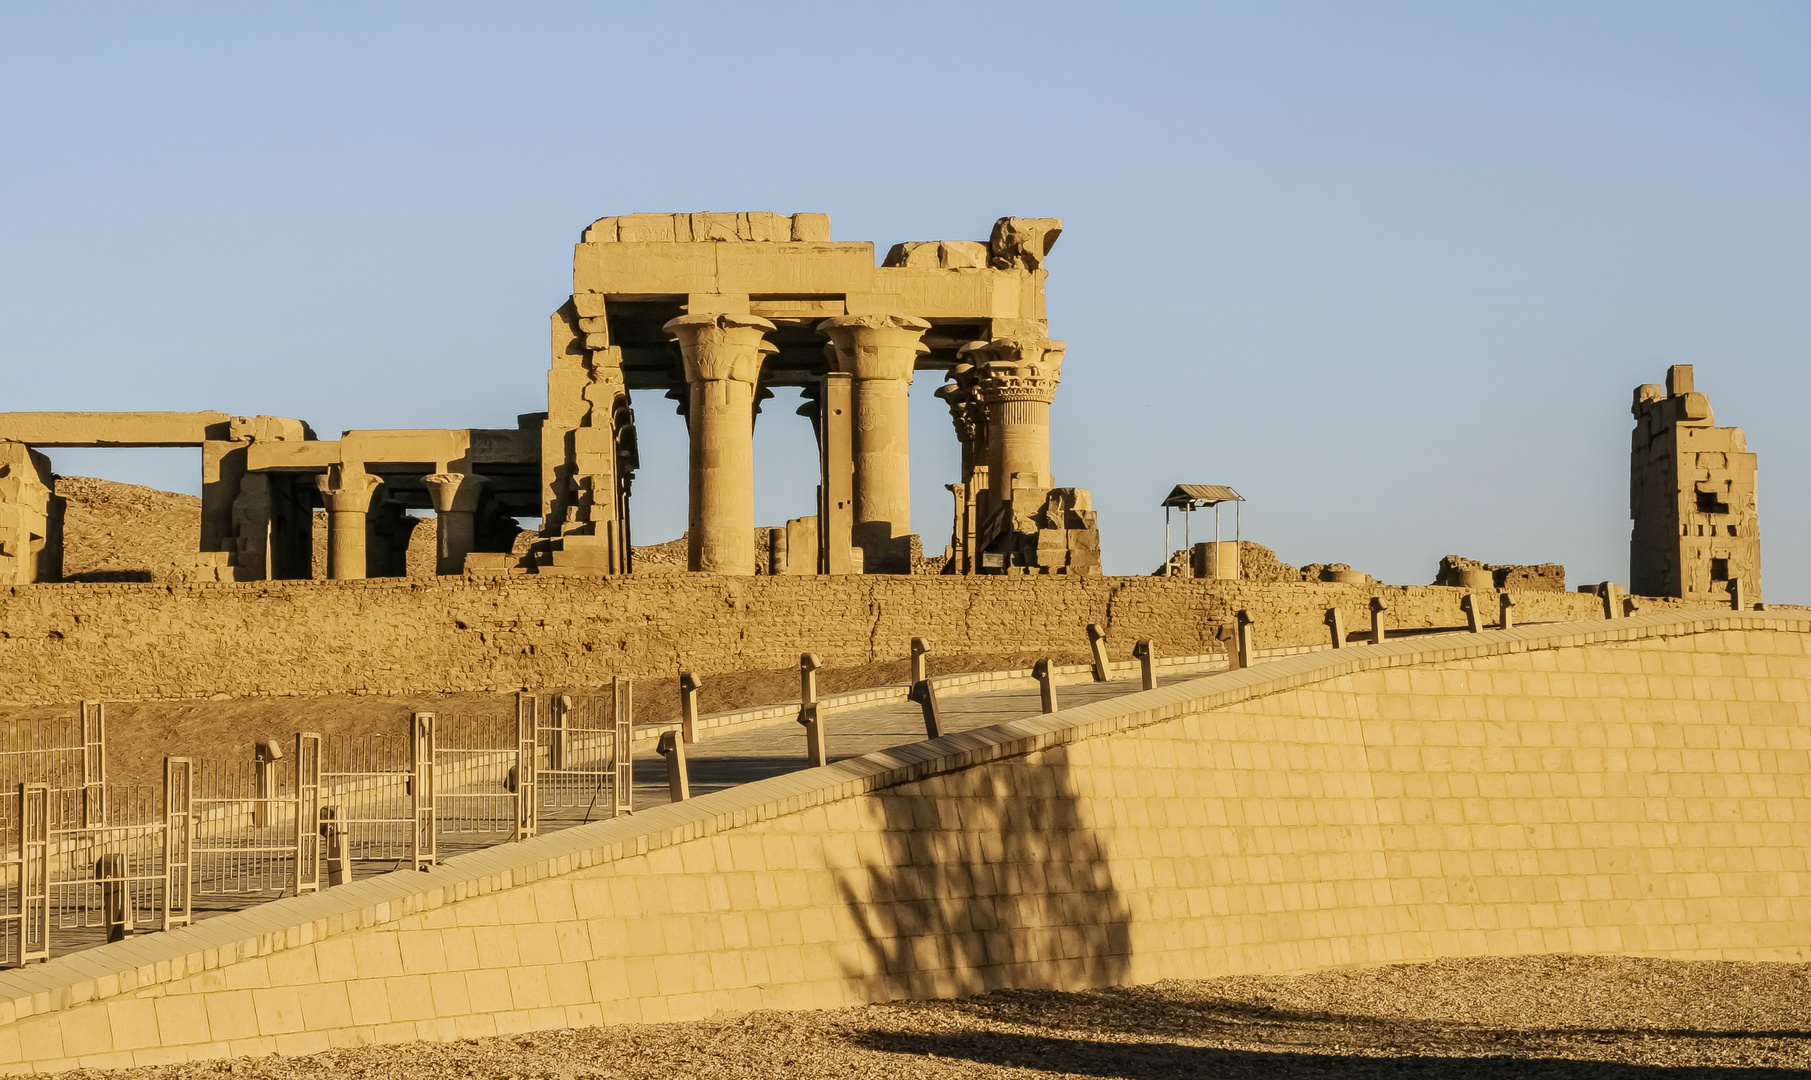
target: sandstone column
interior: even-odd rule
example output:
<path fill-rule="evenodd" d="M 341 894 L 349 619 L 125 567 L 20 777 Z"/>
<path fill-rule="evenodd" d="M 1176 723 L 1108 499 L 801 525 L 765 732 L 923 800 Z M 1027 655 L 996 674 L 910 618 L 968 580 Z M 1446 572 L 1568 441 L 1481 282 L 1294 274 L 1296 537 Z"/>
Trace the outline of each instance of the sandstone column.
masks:
<path fill-rule="evenodd" d="M 361 464 L 331 465 L 328 473 L 318 478 L 319 488 L 328 513 L 328 577 L 335 580 L 353 580 L 367 578 L 367 517 L 375 493 L 382 483 L 381 478 L 365 472 Z"/>
<path fill-rule="evenodd" d="M 984 407 L 988 443 L 986 461 L 995 505 L 1011 500 L 1014 487 L 1049 489 L 1052 485 L 1049 445 L 1049 406 L 1053 402 L 1066 346 L 1064 342 L 1030 338 L 1008 337 L 964 347 L 978 368 L 975 393 Z"/>
<path fill-rule="evenodd" d="M 463 574 L 466 555 L 473 550 L 475 542 L 475 514 L 485 477 L 470 473 L 438 473 L 425 476 L 424 481 L 436 513 L 437 575 Z"/>
<path fill-rule="evenodd" d="M 825 374 L 820 405 L 821 484 L 819 573 L 848 574 L 854 571 L 852 542 L 853 524 L 852 377 L 845 372 L 831 371 Z"/>
<path fill-rule="evenodd" d="M 961 450 L 959 483 L 970 484 L 974 468 L 985 462 L 985 420 L 983 407 L 978 403 L 974 390 L 976 371 L 972 364 L 962 363 L 949 372 L 952 381 L 939 388 L 935 395 L 946 402 Z"/>
<path fill-rule="evenodd" d="M 931 324 L 919 318 L 890 314 L 856 314 L 829 319 L 818 326 L 830 339 L 836 355 L 837 369 L 853 376 L 854 531 L 858 542 L 870 555 L 865 571 L 909 572 L 899 556 L 907 553 L 886 542 L 911 534 L 908 416 L 908 394 L 917 357 L 929 351 L 921 339 Z"/>
<path fill-rule="evenodd" d="M 755 386 L 764 357 L 778 350 L 762 336 L 775 328 L 771 322 L 749 314 L 689 314 L 666 322 L 664 329 L 679 340 L 688 387 L 688 423 L 691 441 L 688 534 L 688 569 L 735 575 L 753 575 L 755 568 L 752 432 Z"/>

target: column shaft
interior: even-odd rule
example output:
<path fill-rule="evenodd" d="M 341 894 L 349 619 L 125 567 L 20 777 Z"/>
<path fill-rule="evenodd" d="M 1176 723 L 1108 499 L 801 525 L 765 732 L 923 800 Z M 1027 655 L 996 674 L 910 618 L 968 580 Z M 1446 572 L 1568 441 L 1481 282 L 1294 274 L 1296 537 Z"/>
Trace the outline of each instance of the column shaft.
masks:
<path fill-rule="evenodd" d="M 820 572 L 828 574 L 848 574 L 853 572 L 852 543 L 853 524 L 852 378 L 847 373 L 829 372 L 825 377 L 820 424 L 823 448 L 823 501 L 820 540 Z"/>
<path fill-rule="evenodd" d="M 837 370 L 853 376 L 853 533 L 864 552 L 864 572 L 909 572 L 909 544 L 904 540 L 911 532 L 908 394 L 917 357 L 929 350 L 921 341 L 930 324 L 922 319 L 890 314 L 860 314 L 826 320 L 818 328 L 830 338 Z"/>
<path fill-rule="evenodd" d="M 476 474 L 462 473 L 435 473 L 424 478 L 436 515 L 436 573 L 440 575 L 463 574 L 466 557 L 475 549 L 475 514 L 484 479 Z"/>
<path fill-rule="evenodd" d="M 693 383 L 690 389 L 690 476 L 688 530 L 689 569 L 727 574 L 753 574 L 755 562 L 752 439 L 753 384 L 729 380 L 712 380 Z"/>
<path fill-rule="evenodd" d="M 756 386 L 763 357 L 778 350 L 762 336 L 775 328 L 771 322 L 748 314 L 704 313 L 676 317 L 664 326 L 680 343 L 688 385 L 688 422 L 691 443 L 688 527 L 688 565 L 690 570 L 750 576 L 755 572 L 752 430 Z"/>
<path fill-rule="evenodd" d="M 367 540 L 368 512 L 375 494 L 382 483 L 381 478 L 367 473 L 358 465 L 331 466 L 328 474 L 317 479 L 328 514 L 328 578 L 336 580 L 359 580 L 368 577 Z"/>
<path fill-rule="evenodd" d="M 1049 420 L 1049 402 L 1028 400 L 1006 400 L 989 404 L 990 455 L 988 462 L 996 497 L 1009 498 L 1014 475 L 1050 477 Z M 1042 484 L 1049 486 L 1047 478 Z"/>

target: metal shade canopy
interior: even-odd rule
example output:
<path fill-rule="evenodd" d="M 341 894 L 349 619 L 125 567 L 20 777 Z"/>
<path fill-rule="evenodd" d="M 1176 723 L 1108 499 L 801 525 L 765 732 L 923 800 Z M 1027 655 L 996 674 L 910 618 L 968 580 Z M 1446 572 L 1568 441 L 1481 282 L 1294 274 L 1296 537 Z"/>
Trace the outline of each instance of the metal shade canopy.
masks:
<path fill-rule="evenodd" d="M 1241 525 L 1238 512 L 1244 499 L 1234 488 L 1222 485 L 1178 484 L 1160 504 L 1165 510 L 1165 568 L 1173 571 L 1174 567 L 1170 562 L 1170 513 L 1173 508 L 1184 512 L 1185 534 L 1185 549 L 1192 548 L 1192 514 L 1194 510 L 1211 507 L 1215 509 L 1215 543 L 1220 543 L 1220 526 L 1218 506 L 1226 501 L 1235 503 L 1235 544 L 1241 533 Z"/>
<path fill-rule="evenodd" d="M 1160 505 L 1169 508 L 1195 509 L 1214 506 L 1227 501 L 1242 502 L 1244 498 L 1231 487 L 1222 485 L 1178 484 Z"/>

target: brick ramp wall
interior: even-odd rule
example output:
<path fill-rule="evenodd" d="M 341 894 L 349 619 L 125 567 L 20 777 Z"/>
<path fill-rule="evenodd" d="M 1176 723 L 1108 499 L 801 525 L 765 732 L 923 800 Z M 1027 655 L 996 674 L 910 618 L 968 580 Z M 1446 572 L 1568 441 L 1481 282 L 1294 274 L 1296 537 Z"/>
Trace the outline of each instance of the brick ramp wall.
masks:
<path fill-rule="evenodd" d="M 1217 631 L 1241 607 L 1255 612 L 1259 648 L 1321 643 L 1325 609 L 1340 606 L 1351 631 L 1368 629 L 1371 596 L 1388 598 L 1393 628 L 1464 627 L 1460 588 L 1316 585 L 1274 585 L 1139 578 L 850 576 L 726 578 L 712 574 L 588 579 L 526 576 L 498 581 L 453 579 L 201 584 L 50 584 L 0 588 L 0 697 L 18 704 L 356 693 L 462 692 L 607 685 L 612 676 L 670 679 L 682 668 L 704 675 L 791 667 L 802 651 L 818 652 L 831 667 L 904 657 L 912 636 L 927 636 L 940 654 L 1086 649 L 1085 625 L 1102 623 L 1113 659 L 1129 659 L 1134 641 L 1149 637 L 1163 657 L 1218 652 Z M 1576 593 L 1517 591 L 1519 622 L 1586 619 L 1602 613 L 1597 598 Z"/>
<path fill-rule="evenodd" d="M 803 1007 L 1014 986 L 1062 988 L 1467 955 L 1568 951 L 1752 960 L 1811 958 L 1811 724 L 1811 619 L 1712 613 L 1518 629 L 1314 653 L 840 763 L 452 860 L 431 872 L 391 874 L 0 975 L 0 1061 L 13 1070 L 122 1065 L 615 1022 L 697 1018 L 723 1010 Z"/>

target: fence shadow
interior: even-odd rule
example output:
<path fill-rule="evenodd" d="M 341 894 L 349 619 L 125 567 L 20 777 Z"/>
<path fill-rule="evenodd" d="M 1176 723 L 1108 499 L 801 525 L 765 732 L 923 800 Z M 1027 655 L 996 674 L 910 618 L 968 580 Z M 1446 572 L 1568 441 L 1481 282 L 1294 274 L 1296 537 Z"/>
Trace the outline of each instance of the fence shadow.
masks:
<path fill-rule="evenodd" d="M 867 796 L 869 832 L 862 837 L 862 867 L 839 875 L 837 890 L 861 935 L 860 960 L 844 959 L 844 975 L 871 1000 L 961 996 L 1006 987 L 1074 988 L 1123 982 L 1130 961 L 1129 911 L 1112 877 L 1103 841 L 1080 813 L 1063 746 L 1036 754 L 951 773 Z"/>

